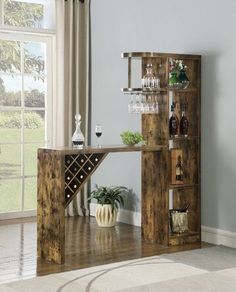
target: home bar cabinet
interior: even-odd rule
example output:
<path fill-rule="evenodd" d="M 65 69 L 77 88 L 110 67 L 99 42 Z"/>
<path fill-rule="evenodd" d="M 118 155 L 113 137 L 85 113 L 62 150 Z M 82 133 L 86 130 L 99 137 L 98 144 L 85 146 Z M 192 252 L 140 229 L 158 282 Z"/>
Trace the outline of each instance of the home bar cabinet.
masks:
<path fill-rule="evenodd" d="M 37 249 L 38 257 L 50 261 L 61 264 L 65 262 L 65 209 L 80 191 L 108 154 L 115 152 L 129 152 L 140 151 L 142 156 L 142 190 L 141 229 L 143 240 L 165 245 L 177 245 L 201 241 L 200 200 L 200 106 L 201 86 L 200 81 L 201 57 L 196 55 L 149 53 L 135 53 L 123 53 L 122 57 L 128 59 L 128 87 L 121 90 L 126 94 L 136 94 L 146 96 L 155 96 L 159 105 L 159 113 L 151 114 L 142 114 L 142 133 L 146 142 L 146 146 L 126 146 L 86 147 L 82 149 L 70 148 L 39 148 L 38 153 L 38 181 L 37 226 Z M 144 92 L 141 87 L 132 88 L 132 63 L 135 58 L 141 60 L 141 75 L 144 76 L 146 66 L 151 63 L 154 72 L 160 79 L 160 90 L 153 92 Z M 180 104 L 184 102 L 188 103 L 187 115 L 189 122 L 189 132 L 187 137 L 169 137 L 169 128 L 170 105 L 174 100 L 176 104 L 176 114 L 180 117 L 181 113 Z M 171 59 L 182 59 L 188 67 L 188 76 L 191 83 L 187 89 L 181 90 L 168 89 L 169 63 Z M 181 234 L 171 233 L 169 221 L 169 209 L 182 209 L 186 204 L 189 204 L 188 221 L 189 231 Z M 173 161 L 177 153 L 181 153 L 184 168 L 182 181 L 179 185 L 173 179 Z"/>
<path fill-rule="evenodd" d="M 200 172 L 200 121 L 201 99 L 201 55 L 196 55 L 157 53 L 131 52 L 129 53 L 122 53 L 121 57 L 128 59 L 128 87 L 122 89 L 123 93 L 129 95 L 139 95 L 147 97 L 154 96 L 159 105 L 159 113 L 155 114 L 142 114 L 142 133 L 146 141 L 148 146 L 161 145 L 169 149 L 168 151 L 162 154 L 162 160 L 155 161 L 156 155 L 152 152 L 142 152 L 142 221 L 141 225 L 143 238 L 147 240 L 154 241 L 166 245 L 177 245 L 201 241 L 201 195 Z M 155 76 L 159 78 L 159 88 L 154 91 L 143 89 L 140 82 L 140 87 L 132 87 L 132 64 L 137 60 L 141 61 L 141 79 L 145 74 L 145 70 L 148 64 L 152 64 L 152 69 Z M 171 106 L 174 102 L 176 106 L 175 112 L 180 122 L 181 116 L 181 105 L 187 104 L 187 115 L 189 123 L 188 131 L 188 135 L 184 136 L 178 135 L 174 137 L 170 137 L 169 128 L 169 122 Z M 170 65 L 173 60 L 182 60 L 187 67 L 186 69 L 189 81 L 189 86 L 185 89 L 174 89 L 169 87 Z M 171 232 L 169 209 L 181 209 L 188 205 L 188 232 L 176 234 Z M 181 154 L 183 166 L 183 178 L 181 182 L 175 181 L 175 158 Z M 156 163 L 156 174 L 152 173 L 150 167 L 154 168 L 151 163 Z M 153 176 L 155 176 L 159 183 L 151 185 L 155 180 Z"/>

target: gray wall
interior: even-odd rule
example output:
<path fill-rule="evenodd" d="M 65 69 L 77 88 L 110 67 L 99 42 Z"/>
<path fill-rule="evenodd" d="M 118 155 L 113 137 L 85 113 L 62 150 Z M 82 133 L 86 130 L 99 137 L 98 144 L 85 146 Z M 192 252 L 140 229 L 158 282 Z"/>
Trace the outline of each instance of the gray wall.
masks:
<path fill-rule="evenodd" d="M 236 129 L 235 125 L 236 97 L 235 91 L 236 71 L 236 37 L 236 0 L 223 1 L 219 0 L 166 0 L 92 0 L 92 117 L 93 128 L 96 123 L 101 123 L 104 128 L 104 134 L 101 141 L 105 144 L 120 144 L 120 132 L 127 129 L 140 130 L 140 117 L 127 114 L 127 107 L 129 97 L 120 93 L 120 88 L 127 85 L 127 62 L 119 57 L 122 51 L 151 51 L 201 54 L 203 58 L 202 67 L 202 224 L 208 226 L 236 232 L 236 193 L 235 189 L 236 179 Z M 109 185 L 114 184 L 126 185 L 134 190 L 134 194 L 127 203 L 126 208 L 140 210 L 140 153 L 134 154 L 114 154 L 109 156 L 94 176 L 93 183 Z"/>

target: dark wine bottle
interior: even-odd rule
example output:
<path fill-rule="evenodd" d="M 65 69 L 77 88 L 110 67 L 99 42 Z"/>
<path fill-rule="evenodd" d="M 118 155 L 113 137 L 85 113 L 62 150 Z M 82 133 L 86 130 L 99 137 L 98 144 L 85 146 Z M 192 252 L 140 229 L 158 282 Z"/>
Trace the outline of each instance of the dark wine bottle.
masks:
<path fill-rule="evenodd" d="M 175 104 L 174 102 L 171 106 L 171 112 L 172 112 L 169 122 L 169 131 L 170 137 L 176 137 L 178 134 L 179 121 L 178 118 L 174 112 Z"/>
<path fill-rule="evenodd" d="M 186 104 L 184 104 L 182 111 L 182 116 L 180 122 L 180 135 L 186 137 L 188 136 L 188 132 L 189 124 L 188 120 L 185 114 L 186 110 Z"/>
<path fill-rule="evenodd" d="M 183 181 L 183 175 L 182 164 L 181 157 L 179 154 L 176 166 L 176 181 Z"/>

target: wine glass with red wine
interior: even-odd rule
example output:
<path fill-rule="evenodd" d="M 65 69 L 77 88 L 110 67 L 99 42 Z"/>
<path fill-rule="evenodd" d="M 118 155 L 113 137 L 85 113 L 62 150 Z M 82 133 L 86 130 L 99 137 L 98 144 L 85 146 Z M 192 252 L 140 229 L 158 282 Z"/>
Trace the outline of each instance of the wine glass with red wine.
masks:
<path fill-rule="evenodd" d="M 95 133 L 97 137 L 97 147 L 101 147 L 100 140 L 100 138 L 102 134 L 102 126 L 99 124 L 98 123 L 95 127 Z"/>

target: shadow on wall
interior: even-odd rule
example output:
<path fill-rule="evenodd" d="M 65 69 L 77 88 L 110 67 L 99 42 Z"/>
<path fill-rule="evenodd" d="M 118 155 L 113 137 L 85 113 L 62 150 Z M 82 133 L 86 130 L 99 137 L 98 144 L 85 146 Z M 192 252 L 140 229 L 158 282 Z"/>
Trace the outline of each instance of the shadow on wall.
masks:
<path fill-rule="evenodd" d="M 137 211 L 139 210 L 138 206 L 140 205 L 140 199 L 132 189 L 130 189 L 125 200 L 125 204 L 124 209 L 131 211 Z"/>

